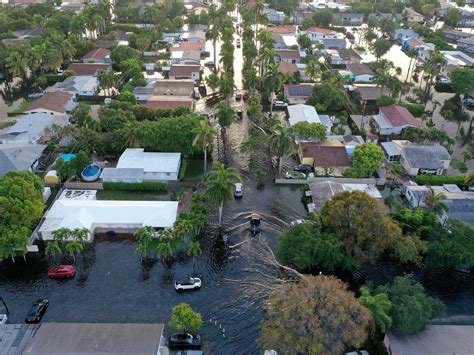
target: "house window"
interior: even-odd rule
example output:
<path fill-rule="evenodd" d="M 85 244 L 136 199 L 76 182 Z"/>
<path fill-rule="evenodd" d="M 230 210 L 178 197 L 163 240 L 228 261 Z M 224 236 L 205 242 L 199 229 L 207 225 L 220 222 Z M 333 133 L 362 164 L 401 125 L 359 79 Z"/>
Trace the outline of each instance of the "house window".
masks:
<path fill-rule="evenodd" d="M 168 176 L 172 175 L 168 172 L 165 174 Z"/>

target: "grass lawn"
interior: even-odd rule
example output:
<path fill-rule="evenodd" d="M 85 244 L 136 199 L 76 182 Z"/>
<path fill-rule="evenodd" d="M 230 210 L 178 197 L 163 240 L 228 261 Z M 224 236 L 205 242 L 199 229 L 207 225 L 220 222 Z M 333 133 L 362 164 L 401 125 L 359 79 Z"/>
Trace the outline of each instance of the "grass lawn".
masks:
<path fill-rule="evenodd" d="M 2 129 L 12 126 L 17 122 L 15 121 L 3 121 L 5 122 L 0 122 L 0 129 Z"/>
<path fill-rule="evenodd" d="M 25 100 L 23 100 L 17 109 L 14 110 L 8 113 L 8 116 L 13 116 L 20 115 L 25 111 L 27 110 L 31 103 L 31 101 Z"/>
<path fill-rule="evenodd" d="M 203 179 L 203 163 L 204 165 L 203 159 L 188 159 L 187 161 L 187 165 L 184 180 L 186 180 L 199 181 Z M 208 162 L 209 165 L 212 162 Z"/>
<path fill-rule="evenodd" d="M 170 201 L 170 194 L 165 192 L 149 191 L 136 191 L 114 190 L 98 190 L 96 197 L 99 200 L 138 200 L 147 201 Z"/>

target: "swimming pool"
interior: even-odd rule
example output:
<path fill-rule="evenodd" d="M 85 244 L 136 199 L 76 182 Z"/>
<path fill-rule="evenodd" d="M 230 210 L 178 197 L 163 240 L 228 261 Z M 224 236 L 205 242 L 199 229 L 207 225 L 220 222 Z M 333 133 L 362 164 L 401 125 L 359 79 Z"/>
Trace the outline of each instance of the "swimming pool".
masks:
<path fill-rule="evenodd" d="M 81 175 L 83 180 L 88 182 L 95 181 L 99 178 L 100 173 L 101 169 L 99 165 L 93 164 L 92 165 L 86 166 L 83 170 Z"/>
<path fill-rule="evenodd" d="M 62 154 L 58 156 L 55 160 L 58 161 L 56 160 L 62 159 L 67 162 L 76 157 L 76 154 L 70 153 L 66 153 L 68 154 Z"/>

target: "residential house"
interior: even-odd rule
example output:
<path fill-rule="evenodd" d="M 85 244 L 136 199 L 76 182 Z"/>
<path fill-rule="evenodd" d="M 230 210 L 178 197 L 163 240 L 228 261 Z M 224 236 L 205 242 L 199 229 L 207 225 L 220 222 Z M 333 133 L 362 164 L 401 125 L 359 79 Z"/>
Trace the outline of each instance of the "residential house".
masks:
<path fill-rule="evenodd" d="M 470 28 L 474 26 L 474 13 L 471 11 L 462 10 L 461 13 L 461 18 L 457 24 L 458 27 Z"/>
<path fill-rule="evenodd" d="M 98 76 L 102 72 L 108 72 L 112 70 L 111 64 L 107 63 L 72 63 L 68 66 L 67 70 L 73 72 L 75 76 Z"/>
<path fill-rule="evenodd" d="M 335 23 L 340 24 L 346 26 L 361 26 L 364 22 L 364 14 L 358 13 L 348 13 L 345 12 L 341 13 L 337 13 L 333 14 L 333 20 Z"/>
<path fill-rule="evenodd" d="M 180 42 L 170 47 L 171 52 L 172 51 L 180 51 L 184 52 L 189 51 L 200 52 L 204 51 L 205 47 L 205 43 L 203 42 Z"/>
<path fill-rule="evenodd" d="M 461 31 L 450 28 L 450 27 L 445 26 L 441 29 L 445 37 L 448 41 L 455 42 L 459 40 L 460 39 L 472 38 L 473 34 L 466 32 Z"/>
<path fill-rule="evenodd" d="M 156 80 L 152 80 L 147 83 L 147 86 L 143 87 L 135 87 L 133 91 L 133 93 L 139 103 L 144 103 L 153 95 L 156 83 Z"/>
<path fill-rule="evenodd" d="M 337 141 L 343 144 L 344 144 L 346 150 L 349 156 L 352 157 L 352 155 L 356 147 L 357 146 L 365 143 L 363 138 L 362 136 L 354 135 L 328 135 L 327 137 L 327 141 Z"/>
<path fill-rule="evenodd" d="M 310 38 L 312 42 L 318 42 L 324 39 L 336 39 L 341 38 L 341 33 L 337 32 L 336 31 L 318 27 L 310 27 L 304 31 L 306 35 Z"/>
<path fill-rule="evenodd" d="M 342 64 L 348 65 L 349 64 L 360 64 L 362 60 L 362 57 L 356 52 L 352 49 L 344 48 L 340 48 L 335 50 L 338 54 L 342 61 Z"/>
<path fill-rule="evenodd" d="M 297 104 L 295 105 L 291 105 L 287 107 L 288 112 L 288 116 L 289 125 L 292 126 L 300 122 L 316 123 L 323 124 L 326 128 L 327 135 L 331 132 L 331 129 L 333 124 L 328 116 L 320 117 L 317 112 L 314 106 L 307 105 L 303 104 Z"/>
<path fill-rule="evenodd" d="M 15 124 L 0 131 L 0 143 L 5 144 L 35 144 L 42 143 L 46 130 L 54 124 L 60 126 L 66 125 L 67 119 L 63 116 L 54 116 L 41 112 L 28 115 L 21 116 L 16 120 Z"/>
<path fill-rule="evenodd" d="M 97 94 L 100 88 L 99 81 L 96 76 L 69 76 L 62 82 L 55 83 L 53 86 L 46 88 L 45 92 L 61 91 L 70 93 L 81 96 L 93 96 Z"/>
<path fill-rule="evenodd" d="M 4 175 L 10 171 L 34 171 L 38 165 L 38 161 L 47 145 L 31 144 L 0 144 L 0 175 Z"/>
<path fill-rule="evenodd" d="M 25 39 L 33 37 L 37 37 L 42 35 L 43 31 L 41 27 L 37 27 L 33 29 L 28 29 L 17 31 L 14 32 L 14 35 L 19 39 Z"/>
<path fill-rule="evenodd" d="M 172 51 L 171 54 L 170 60 L 171 64 L 193 65 L 200 65 L 201 55 L 200 51 L 196 51 L 192 50 L 193 51 Z"/>
<path fill-rule="evenodd" d="M 150 227 L 164 229 L 171 229 L 177 218 L 179 201 L 138 201 L 96 200 L 96 190 L 65 190 L 45 214 L 37 233 L 41 239 L 48 241 L 53 239 L 54 232 L 61 228 L 84 228 L 88 230 L 87 242 L 91 242 L 95 233 L 111 231 L 122 233 L 132 233 L 144 227 Z"/>
<path fill-rule="evenodd" d="M 391 163 L 399 163 L 401 160 L 401 152 L 397 145 L 392 141 L 388 142 L 381 142 L 381 146 L 384 152 L 385 160 L 386 162 Z"/>
<path fill-rule="evenodd" d="M 403 40 L 413 38 L 420 39 L 421 37 L 418 33 L 411 29 L 407 29 L 399 28 L 394 31 L 392 35 L 392 39 L 398 41 L 402 44 Z"/>
<path fill-rule="evenodd" d="M 337 50 L 335 49 L 326 49 L 321 51 L 321 54 L 325 54 L 324 55 L 329 61 L 331 65 L 336 66 L 340 66 L 345 65 L 344 61 L 340 56 Z"/>
<path fill-rule="evenodd" d="M 399 151 L 400 153 L 400 163 L 405 169 L 410 176 L 415 176 L 421 174 L 441 175 L 445 174 L 450 165 L 452 159 L 446 148 L 438 144 L 419 144 L 401 140 L 393 140 L 392 142 Z"/>
<path fill-rule="evenodd" d="M 177 42 L 181 40 L 182 33 L 176 32 L 178 33 L 163 33 L 160 38 L 157 42 L 159 43 L 168 44 L 172 44 Z"/>
<path fill-rule="evenodd" d="M 413 116 L 406 108 L 396 105 L 390 105 L 388 106 L 381 107 L 378 115 L 372 117 L 370 124 L 373 129 L 380 135 L 383 136 L 400 135 L 405 127 L 422 127 L 422 123 Z"/>
<path fill-rule="evenodd" d="M 425 20 L 423 15 L 417 12 L 412 8 L 410 7 L 406 7 L 403 12 L 403 16 L 405 17 L 407 22 L 409 25 L 422 24 L 424 21 Z"/>
<path fill-rule="evenodd" d="M 206 32 L 202 30 L 193 30 L 195 31 L 190 31 L 186 33 L 184 33 L 182 37 L 184 41 L 193 42 L 206 42 L 207 38 L 206 37 Z"/>
<path fill-rule="evenodd" d="M 278 11 L 273 9 L 267 8 L 264 9 L 264 14 L 267 18 L 270 23 L 281 24 L 283 24 L 285 21 L 286 17 L 287 17 L 283 11 Z"/>
<path fill-rule="evenodd" d="M 319 41 L 324 47 L 326 49 L 344 49 L 347 47 L 347 43 L 346 39 L 342 38 L 339 38 L 335 39 L 323 39 Z"/>
<path fill-rule="evenodd" d="M 276 33 L 272 33 L 272 38 L 274 42 L 274 48 L 278 50 L 281 49 L 291 49 L 298 48 L 298 44 L 297 39 L 295 35 L 289 35 Z"/>
<path fill-rule="evenodd" d="M 105 183 L 109 182 L 116 183 L 143 183 L 144 169 L 142 168 L 104 168 L 100 175 L 100 179 Z"/>
<path fill-rule="evenodd" d="M 144 148 L 127 148 L 120 157 L 117 164 L 116 168 L 139 168 L 144 170 L 143 180 L 148 181 L 173 180 L 176 181 L 179 177 L 179 172 L 181 164 L 181 153 L 144 152 Z"/>
<path fill-rule="evenodd" d="M 111 49 L 111 48 L 116 46 L 119 45 L 119 41 L 117 40 L 96 40 L 95 43 L 99 48 Z"/>
<path fill-rule="evenodd" d="M 313 88 L 313 84 L 284 84 L 284 95 L 286 99 L 290 105 L 300 104 L 304 104 L 308 98 L 312 95 Z"/>
<path fill-rule="evenodd" d="M 169 80 L 189 79 L 194 81 L 195 82 L 199 82 L 200 78 L 200 66 L 198 65 L 187 65 L 173 64 L 169 73 Z"/>
<path fill-rule="evenodd" d="M 325 175 L 339 176 L 343 176 L 344 171 L 350 167 L 351 167 L 351 160 L 343 143 L 336 141 L 312 142 L 299 141 L 298 153 L 301 163 L 311 165 L 315 168 L 316 174 L 321 173 Z"/>
<path fill-rule="evenodd" d="M 298 27 L 294 25 L 285 25 L 281 26 L 268 26 L 267 29 L 269 32 L 274 33 L 285 35 L 297 35 L 298 33 Z"/>
<path fill-rule="evenodd" d="M 474 37 L 470 38 L 462 38 L 457 41 L 457 49 L 465 52 L 473 54 L 474 52 Z"/>
<path fill-rule="evenodd" d="M 354 82 L 358 82 L 369 83 L 373 81 L 375 77 L 375 73 L 368 66 L 368 65 L 361 63 L 357 64 L 348 64 L 346 65 L 347 69 L 351 74 L 351 78 Z"/>
<path fill-rule="evenodd" d="M 358 84 L 353 86 L 354 88 L 353 94 L 362 106 L 364 106 L 364 111 L 366 106 L 375 106 L 378 99 L 382 96 L 386 96 L 390 94 L 390 90 L 386 87 L 379 87 L 375 85 L 364 85 Z"/>
<path fill-rule="evenodd" d="M 439 73 L 449 78 L 450 73 L 455 69 L 461 67 L 474 67 L 474 59 L 468 55 L 460 51 L 440 51 L 446 61 Z"/>
<path fill-rule="evenodd" d="M 194 92 L 194 80 L 176 80 L 160 79 L 155 82 L 155 87 L 152 95 L 159 96 L 171 96 L 185 98 L 189 98 L 193 96 Z"/>
<path fill-rule="evenodd" d="M 474 325 L 433 325 L 428 326 L 425 330 L 415 335 L 403 335 L 397 334 L 389 330 L 386 334 L 384 340 L 384 344 L 388 354 L 397 355 L 406 355 L 415 354 L 420 355 L 427 354 L 471 354 L 474 347 Z"/>
<path fill-rule="evenodd" d="M 148 107 L 155 109 L 174 109 L 179 107 L 183 107 L 187 108 L 191 111 L 195 110 L 194 109 L 194 101 L 192 98 L 188 98 L 168 96 L 150 96 L 144 104 Z"/>
<path fill-rule="evenodd" d="M 399 21 L 401 20 L 401 16 L 399 14 L 389 13 L 370 13 L 368 16 L 369 23 L 371 23 L 371 21 L 375 21 L 375 20 L 379 21 L 390 20 L 395 21 Z"/>
<path fill-rule="evenodd" d="M 94 49 L 90 51 L 85 55 L 82 58 L 83 62 L 86 63 L 110 63 L 113 61 L 110 57 L 111 52 L 109 49 L 103 48 L 97 48 L 99 49 Z"/>
<path fill-rule="evenodd" d="M 300 53 L 299 50 L 276 50 L 275 53 L 275 57 L 274 59 L 276 63 L 289 63 L 296 64 L 300 63 L 301 59 Z"/>
<path fill-rule="evenodd" d="M 26 114 L 31 114 L 41 112 L 57 116 L 63 116 L 67 115 L 77 106 L 77 102 L 74 101 L 75 96 L 74 94 L 62 91 L 56 91 L 52 92 L 48 92 L 38 99 L 32 102 L 29 106 L 24 112 Z"/>
<path fill-rule="evenodd" d="M 309 76 L 305 73 L 306 68 L 306 64 L 298 63 L 300 64 L 288 63 L 283 62 L 278 65 L 278 68 L 279 72 L 285 75 L 298 75 L 301 80 L 304 81 L 308 81 L 310 80 Z"/>
<path fill-rule="evenodd" d="M 354 184 L 335 182 L 337 181 L 326 180 L 328 181 L 312 182 L 309 184 L 310 190 L 306 192 L 306 196 L 311 197 L 313 202 L 308 204 L 308 208 L 309 212 L 319 212 L 329 200 L 331 200 L 337 193 L 346 191 L 350 192 L 357 191 L 365 192 L 375 199 L 382 200 L 382 196 L 376 186 L 371 184 Z"/>

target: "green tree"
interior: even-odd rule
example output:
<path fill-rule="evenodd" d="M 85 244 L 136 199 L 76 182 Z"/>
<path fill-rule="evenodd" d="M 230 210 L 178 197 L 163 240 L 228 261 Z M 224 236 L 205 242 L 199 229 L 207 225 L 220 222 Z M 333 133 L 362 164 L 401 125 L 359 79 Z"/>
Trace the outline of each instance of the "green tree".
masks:
<path fill-rule="evenodd" d="M 326 128 L 323 124 L 319 123 L 311 123 L 306 121 L 302 121 L 297 123 L 291 128 L 291 132 L 297 137 L 303 140 L 307 140 L 311 138 L 316 138 L 321 141 L 326 140 Z"/>
<path fill-rule="evenodd" d="M 141 61 L 142 57 L 141 58 L 141 53 L 137 50 L 128 46 L 115 46 L 111 51 L 110 57 L 119 68 L 123 62 L 127 60 L 133 59 L 138 61 L 139 62 Z"/>
<path fill-rule="evenodd" d="M 357 177 L 361 178 L 364 177 L 369 177 L 373 175 L 376 170 L 380 167 L 384 158 L 384 154 L 382 149 L 378 146 L 372 143 L 364 143 L 356 146 L 352 156 L 353 160 L 353 171 Z"/>
<path fill-rule="evenodd" d="M 308 35 L 304 34 L 298 37 L 297 41 L 301 49 L 310 49 L 312 45 L 312 42 Z"/>
<path fill-rule="evenodd" d="M 415 282 L 411 276 L 406 276 L 402 277 L 396 277 L 392 284 L 387 284 L 383 286 L 379 286 L 375 291 L 375 295 L 382 294 L 387 295 L 392 304 L 389 314 L 393 321 L 393 328 L 397 333 L 409 335 L 423 331 L 433 318 L 439 317 L 444 313 L 445 307 L 439 300 L 427 296 L 422 285 Z"/>
<path fill-rule="evenodd" d="M 255 118 L 261 115 L 263 108 L 261 102 L 261 98 L 259 94 L 257 93 L 252 93 L 249 98 L 248 101 L 248 111 L 251 117 L 251 118 Z"/>
<path fill-rule="evenodd" d="M 268 142 L 271 149 L 273 153 L 277 156 L 279 160 L 278 169 L 279 174 L 281 174 L 282 167 L 283 161 L 284 156 L 290 154 L 294 151 L 295 147 L 294 139 L 289 129 L 287 129 L 281 126 L 278 126 L 273 129 Z"/>
<path fill-rule="evenodd" d="M 474 69 L 468 68 L 455 68 L 450 74 L 450 78 L 453 85 L 457 93 L 462 94 L 471 94 L 474 90 Z"/>
<path fill-rule="evenodd" d="M 370 44 L 370 48 L 378 60 L 385 54 L 387 53 L 392 46 L 392 42 L 390 40 L 382 38 L 379 38 Z"/>
<path fill-rule="evenodd" d="M 204 156 L 204 175 L 207 171 L 207 153 L 210 149 L 214 140 L 216 133 L 214 129 L 212 128 L 207 120 L 201 120 L 199 126 L 193 129 L 192 132 L 196 135 L 192 145 L 199 147 L 203 150 Z"/>
<path fill-rule="evenodd" d="M 334 235 L 322 232 L 319 226 L 315 223 L 307 222 L 291 228 L 279 237 L 279 245 L 277 253 L 278 260 L 285 264 L 295 268 L 299 271 L 304 272 L 310 272 L 318 267 L 326 271 L 332 272 L 336 269 L 349 269 L 352 265 L 350 258 L 346 256 L 342 250 L 342 243 Z"/>
<path fill-rule="evenodd" d="M 347 290 L 347 285 L 335 277 L 329 276 L 307 276 L 304 280 L 298 283 L 286 283 L 274 290 L 265 305 L 265 315 L 262 325 L 260 341 L 262 348 L 272 349 L 282 354 L 342 354 L 346 349 L 361 347 L 368 335 L 368 328 L 371 318 L 370 313 L 351 292 Z"/>
<path fill-rule="evenodd" d="M 385 333 L 391 326 L 393 321 L 389 314 L 392 307 L 392 304 L 388 297 L 386 293 L 373 294 L 373 290 L 368 286 L 363 286 L 360 290 L 361 294 L 359 298 L 360 302 L 371 312 L 374 322 L 376 326 L 381 333 Z"/>
<path fill-rule="evenodd" d="M 426 208 L 428 212 L 433 212 L 437 214 L 440 214 L 448 210 L 448 206 L 443 202 L 446 198 L 445 194 L 441 192 L 435 192 L 432 187 L 429 187 L 427 192 L 425 194 L 425 202 Z"/>
<path fill-rule="evenodd" d="M 324 228 L 335 235 L 342 243 L 345 254 L 351 257 L 358 264 L 368 262 L 372 262 L 386 250 L 391 250 L 402 238 L 402 234 L 401 230 L 385 213 L 385 208 L 383 203 L 373 198 L 366 193 L 358 191 L 348 192 L 339 192 L 330 200 L 326 203 L 321 211 L 321 220 Z"/>
<path fill-rule="evenodd" d="M 13 77 L 17 77 L 26 78 L 28 71 L 28 61 L 24 54 L 17 51 L 12 51 L 8 56 L 5 61 L 5 66 L 9 71 Z"/>
<path fill-rule="evenodd" d="M 117 84 L 117 78 L 116 74 L 112 71 L 104 71 L 106 72 L 101 72 L 98 79 L 99 79 L 99 84 L 102 90 L 106 91 L 106 92 L 109 97 L 110 95 L 110 89 L 115 87 Z"/>
<path fill-rule="evenodd" d="M 215 169 L 208 174 L 205 180 L 205 194 L 209 199 L 213 203 L 219 208 L 219 227 L 222 223 L 222 217 L 223 207 L 225 203 L 233 199 L 234 184 L 241 181 L 238 171 L 233 167 L 225 168 L 224 164 L 218 162 L 214 162 L 213 167 Z"/>
<path fill-rule="evenodd" d="M 318 112 L 333 111 L 340 111 L 344 108 L 347 101 L 348 100 L 346 91 L 342 85 L 338 80 L 333 79 L 329 80 L 324 80 L 321 85 L 315 85 L 311 97 L 307 99 L 307 104 L 311 105 L 316 107 Z"/>
<path fill-rule="evenodd" d="M 461 12 L 456 8 L 449 8 L 447 12 L 444 17 L 444 21 L 446 25 L 453 27 L 457 27 L 458 24 L 462 17 Z"/>
<path fill-rule="evenodd" d="M 195 333 L 199 330 L 203 323 L 202 316 L 198 313 L 194 311 L 189 304 L 181 303 L 173 308 L 170 322 L 170 326 L 175 329 L 184 333 L 190 332 Z"/>
<path fill-rule="evenodd" d="M 226 130 L 232 123 L 237 122 L 238 118 L 233 108 L 224 101 L 220 101 L 215 109 L 217 109 L 216 116 L 218 120 L 219 125 L 221 129 L 221 137 L 223 144 L 224 148 L 224 152 L 226 152 Z"/>
<path fill-rule="evenodd" d="M 224 99 L 226 103 L 226 105 L 229 105 L 229 101 L 231 96 L 233 95 L 235 88 L 234 80 L 232 74 L 230 73 L 225 73 L 220 76 L 220 78 L 218 82 L 219 89 L 219 93 Z"/>

